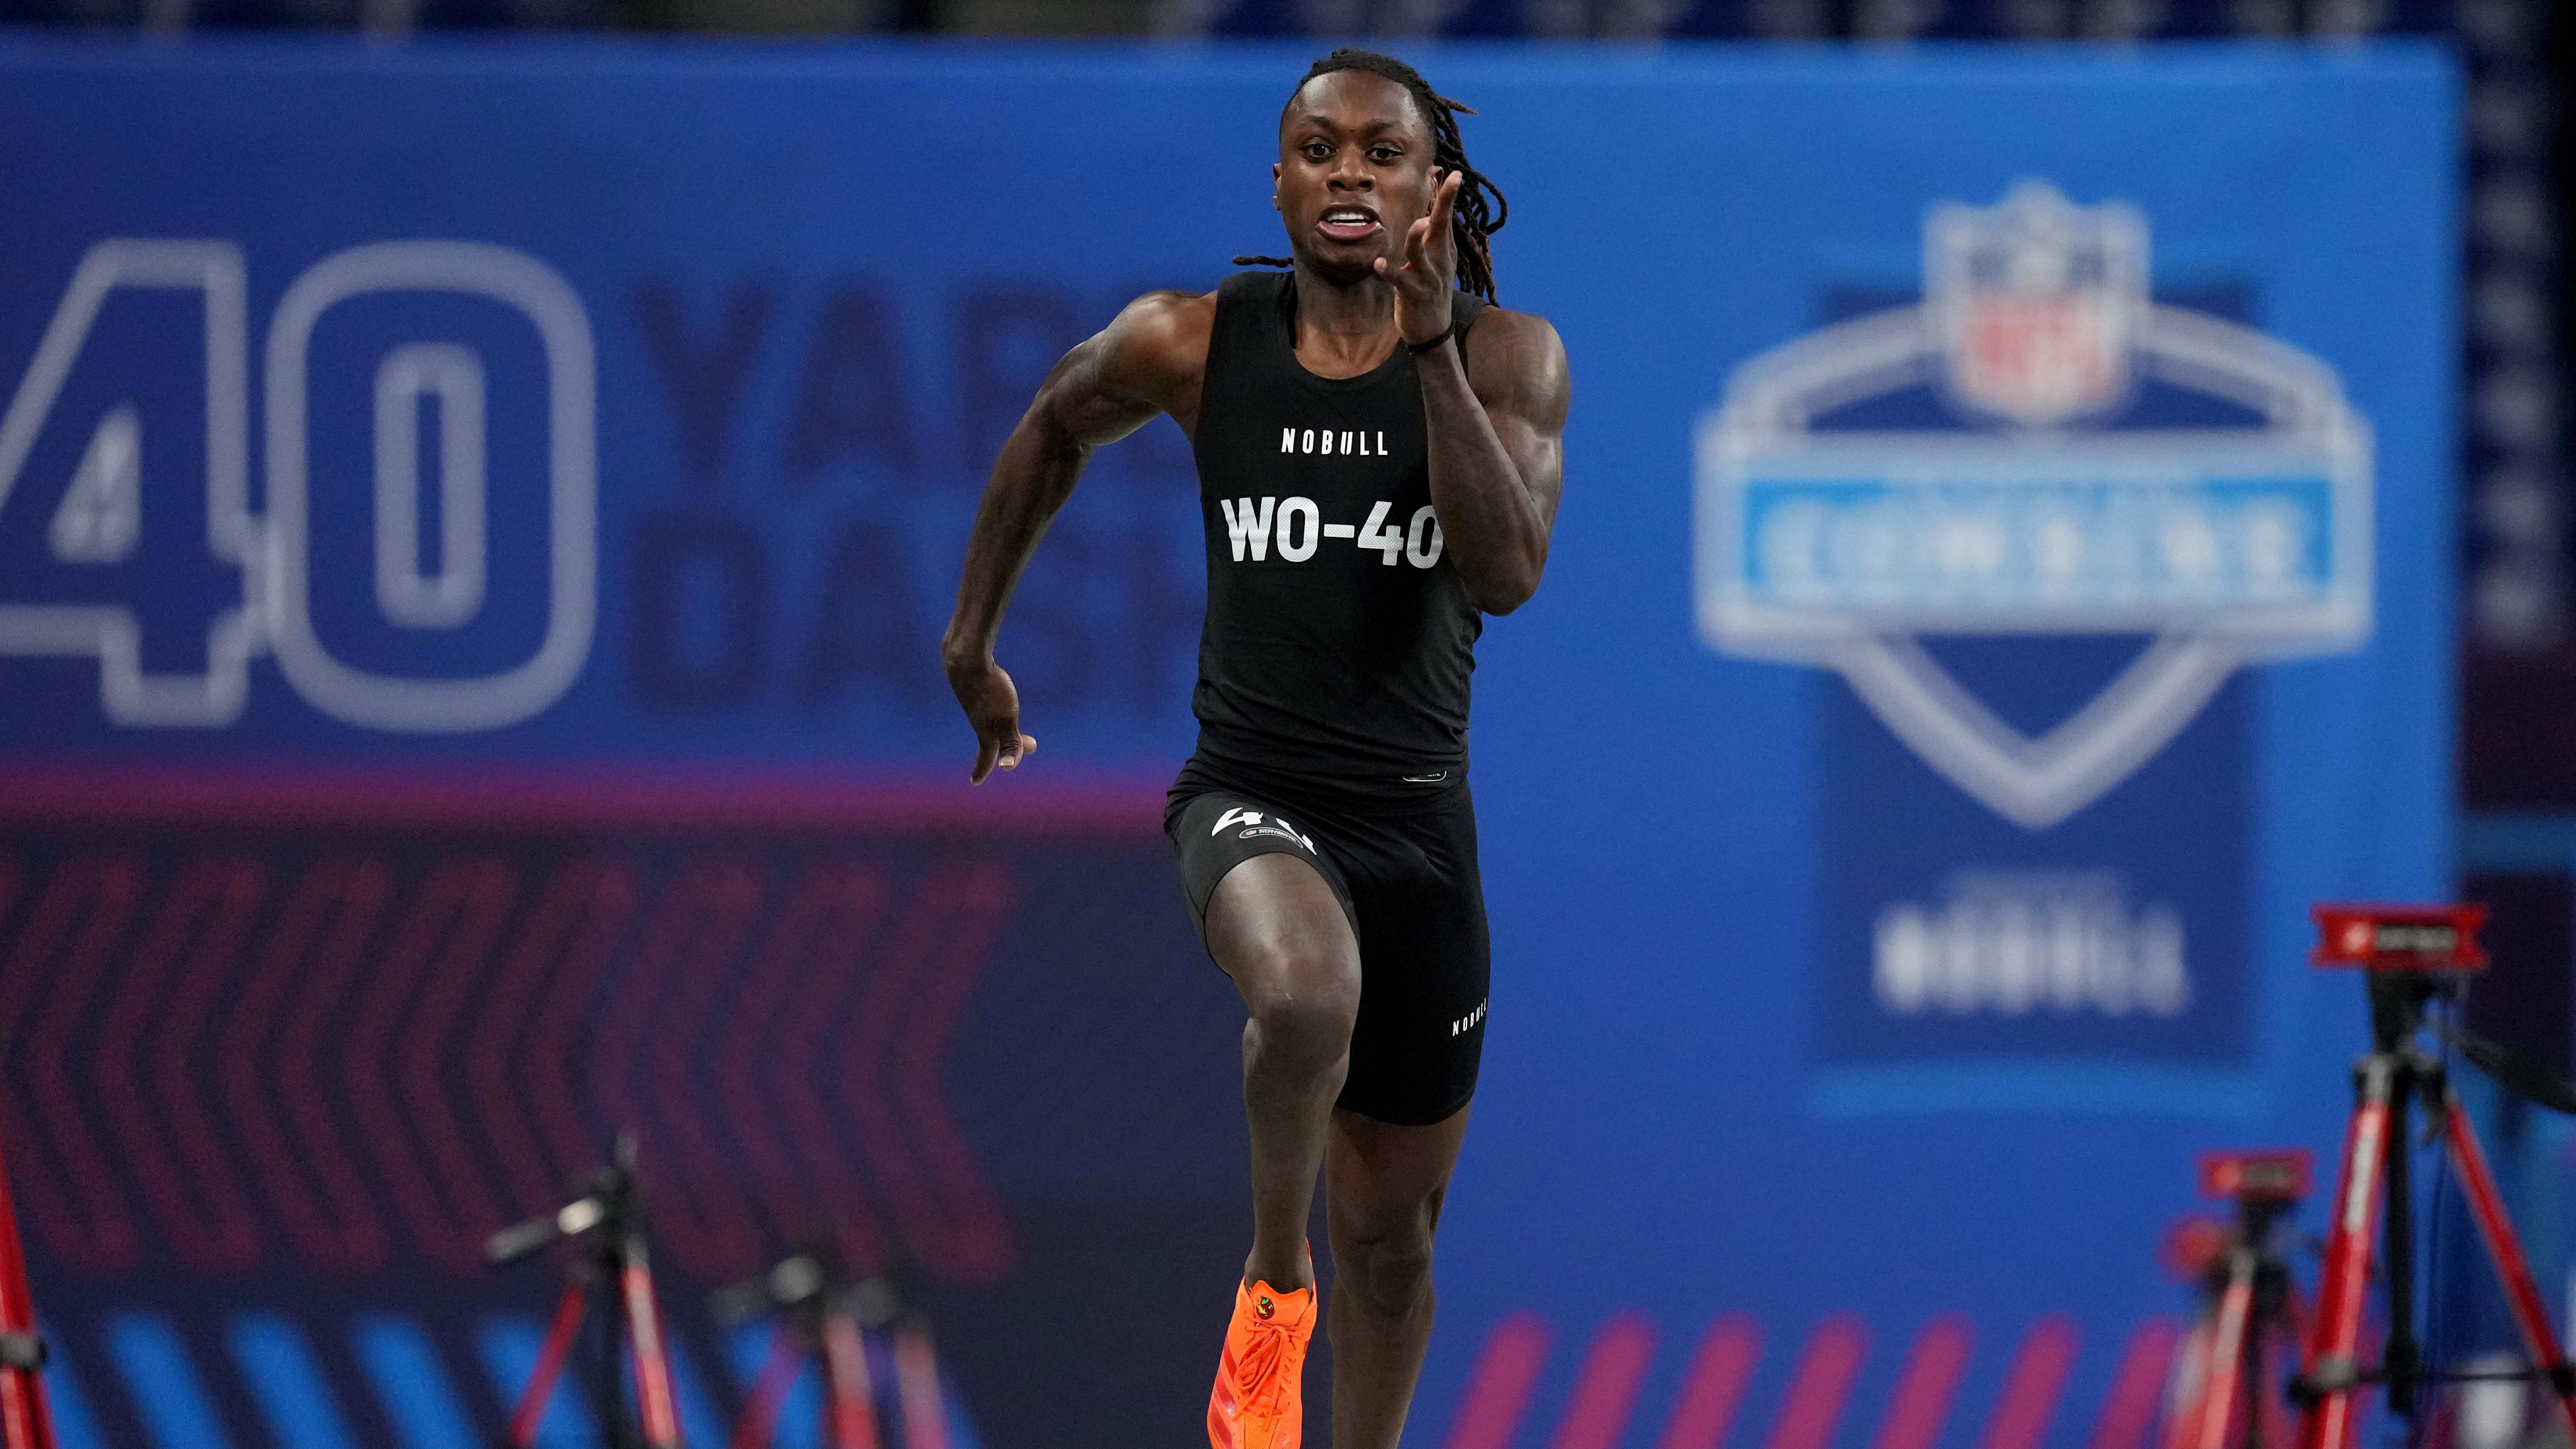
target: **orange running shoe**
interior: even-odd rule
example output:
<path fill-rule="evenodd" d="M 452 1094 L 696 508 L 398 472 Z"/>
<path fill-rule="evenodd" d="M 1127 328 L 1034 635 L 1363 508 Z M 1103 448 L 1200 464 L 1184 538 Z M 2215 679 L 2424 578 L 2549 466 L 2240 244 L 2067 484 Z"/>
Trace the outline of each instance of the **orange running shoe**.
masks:
<path fill-rule="evenodd" d="M 1281 1294 L 1260 1281 L 1240 1286 L 1209 1405 L 1208 1425 L 1212 1449 L 1298 1449 L 1302 1435 L 1302 1366 L 1314 1324 L 1317 1294 L 1313 1287 Z"/>

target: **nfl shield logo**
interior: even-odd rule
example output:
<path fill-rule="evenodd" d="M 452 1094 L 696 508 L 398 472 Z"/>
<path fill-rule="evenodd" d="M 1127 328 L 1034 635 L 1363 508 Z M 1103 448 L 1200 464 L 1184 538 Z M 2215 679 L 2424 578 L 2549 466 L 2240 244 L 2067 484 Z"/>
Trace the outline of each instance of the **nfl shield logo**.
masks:
<path fill-rule="evenodd" d="M 1946 363 L 1947 390 L 1955 404 L 2023 426 L 2042 427 L 2114 407 L 2129 391 L 2133 333 L 2147 303 L 2147 227 L 2140 213 L 2121 202 L 2078 208 L 2045 182 L 2025 181 L 1990 209 L 1944 202 L 1926 218 L 1925 291 Z"/>
<path fill-rule="evenodd" d="M 2352 649 L 2370 632 L 2372 575 L 2370 431 L 2323 362 L 2243 325 L 2149 298 L 2147 219 L 2123 201 L 2079 208 L 2047 182 L 2028 180 L 1988 208 L 1942 201 L 1926 215 L 1923 301 L 1850 318 L 1743 362 L 1699 432 L 1699 608 L 1704 637 L 1724 654 L 1825 664 L 1925 763 L 2006 819 L 2034 832 L 2067 820 L 2148 762 L 2244 664 Z M 1964 687 L 1921 642 L 1924 637 L 2090 636 L 2145 637 L 2145 648 L 2080 709 L 2038 733 L 2010 723 Z M 2241 420 L 2228 426 L 2124 426 L 2137 404 L 2160 390 L 2216 397 Z M 1928 389 L 1957 416 L 1955 426 L 1886 426 L 1869 404 Z"/>

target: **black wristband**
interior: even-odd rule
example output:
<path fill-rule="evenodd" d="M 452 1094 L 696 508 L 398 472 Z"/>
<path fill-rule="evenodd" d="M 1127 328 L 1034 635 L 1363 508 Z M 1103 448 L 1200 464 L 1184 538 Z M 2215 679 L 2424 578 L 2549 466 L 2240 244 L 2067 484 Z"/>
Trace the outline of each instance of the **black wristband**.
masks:
<path fill-rule="evenodd" d="M 1452 326 L 1433 338 L 1422 343 L 1405 342 L 1405 346 L 1408 351 L 1418 356 L 1435 349 L 1452 339 L 1455 333 L 1455 321 Z"/>

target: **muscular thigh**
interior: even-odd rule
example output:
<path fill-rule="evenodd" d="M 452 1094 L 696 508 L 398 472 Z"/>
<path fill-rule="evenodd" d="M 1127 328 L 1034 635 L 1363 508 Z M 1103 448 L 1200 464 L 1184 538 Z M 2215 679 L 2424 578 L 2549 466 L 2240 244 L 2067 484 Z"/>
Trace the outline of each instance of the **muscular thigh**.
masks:
<path fill-rule="evenodd" d="M 1204 919 L 1203 936 L 1212 958 L 1233 977 L 1256 1010 L 1264 996 L 1284 991 L 1303 996 L 1324 992 L 1355 997 L 1360 990 L 1359 948 L 1346 910 L 1317 869 L 1289 854 L 1269 852 L 1246 860 L 1229 871 L 1213 891 Z"/>
<path fill-rule="evenodd" d="M 1336 862 L 1310 825 L 1248 796 L 1212 791 L 1193 798 L 1174 812 L 1168 826 L 1180 860 L 1184 889 L 1205 946 L 1258 1009 L 1261 996 L 1296 985 L 1283 977 L 1321 975 L 1354 996 L 1359 988 L 1358 931 L 1348 888 Z"/>

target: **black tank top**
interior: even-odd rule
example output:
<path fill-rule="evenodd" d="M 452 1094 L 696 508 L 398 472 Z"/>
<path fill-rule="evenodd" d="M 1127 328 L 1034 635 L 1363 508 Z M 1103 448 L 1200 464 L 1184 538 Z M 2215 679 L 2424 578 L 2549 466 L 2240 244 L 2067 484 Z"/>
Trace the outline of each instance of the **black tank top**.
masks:
<path fill-rule="evenodd" d="M 1201 486 L 1209 592 L 1192 709 L 1201 723 L 1199 754 L 1213 762 L 1322 777 L 1402 794 L 1458 779 L 1466 769 L 1472 651 L 1482 620 L 1453 571 L 1431 507 L 1424 414 L 1413 356 L 1402 347 L 1365 376 L 1330 380 L 1309 372 L 1294 355 L 1293 274 L 1244 272 L 1220 285 L 1193 447 Z M 1454 332 L 1461 340 L 1484 303 L 1462 293 L 1454 300 Z"/>

